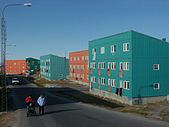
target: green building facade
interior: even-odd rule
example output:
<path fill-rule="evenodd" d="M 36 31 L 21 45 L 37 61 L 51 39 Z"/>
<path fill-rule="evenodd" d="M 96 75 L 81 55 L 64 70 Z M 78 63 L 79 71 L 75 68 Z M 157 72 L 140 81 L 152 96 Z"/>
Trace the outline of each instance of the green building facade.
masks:
<path fill-rule="evenodd" d="M 49 55 L 45 55 L 40 57 L 40 71 L 41 77 L 42 77 L 48 80 L 61 80 L 68 79 L 66 78 L 69 73 L 69 63 L 68 59 L 64 58 L 66 57 L 61 57 L 50 54 Z"/>
<path fill-rule="evenodd" d="M 27 63 L 26 68 L 27 66 L 26 73 L 29 74 L 38 74 L 36 73 L 40 72 L 40 60 L 30 57 L 28 58 L 26 58 L 26 65 Z"/>
<path fill-rule="evenodd" d="M 169 77 L 168 79 L 169 71 L 169 43 L 163 40 L 158 39 L 133 31 L 126 32 L 90 41 L 89 44 L 89 74 L 91 90 L 91 93 L 107 97 L 129 104 L 136 104 L 153 102 L 161 100 L 166 99 L 167 95 L 169 95 Z"/>

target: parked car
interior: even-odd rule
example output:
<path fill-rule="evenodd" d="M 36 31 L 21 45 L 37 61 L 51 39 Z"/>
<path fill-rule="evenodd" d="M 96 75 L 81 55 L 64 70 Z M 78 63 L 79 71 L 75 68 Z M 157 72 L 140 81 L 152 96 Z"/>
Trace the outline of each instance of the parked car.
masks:
<path fill-rule="evenodd" d="M 15 85 L 20 83 L 19 79 L 17 78 L 12 78 L 12 85 Z"/>

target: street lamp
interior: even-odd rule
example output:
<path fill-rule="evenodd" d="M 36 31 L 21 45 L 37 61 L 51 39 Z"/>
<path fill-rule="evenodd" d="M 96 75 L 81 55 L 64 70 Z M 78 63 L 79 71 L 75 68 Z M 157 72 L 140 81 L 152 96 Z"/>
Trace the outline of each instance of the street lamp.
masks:
<path fill-rule="evenodd" d="M 9 7 L 16 6 L 25 6 L 30 7 L 33 5 L 30 3 L 24 3 L 22 4 L 9 4 L 5 5 L 1 11 L 1 71 L 2 75 L 1 78 L 2 92 L 2 96 L 0 97 L 2 97 L 1 101 L 2 99 L 1 106 L 2 104 L 1 108 L 3 108 L 0 110 L 4 111 L 7 111 L 7 95 L 6 80 L 6 46 L 7 36 L 6 23 L 4 14 L 6 9 Z"/>

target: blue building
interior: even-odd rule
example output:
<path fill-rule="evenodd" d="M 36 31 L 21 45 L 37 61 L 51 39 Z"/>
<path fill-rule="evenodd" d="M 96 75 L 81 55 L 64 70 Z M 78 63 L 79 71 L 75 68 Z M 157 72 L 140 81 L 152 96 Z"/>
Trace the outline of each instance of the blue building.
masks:
<path fill-rule="evenodd" d="M 49 80 L 62 80 L 66 79 L 66 78 L 69 73 L 69 63 L 68 59 L 64 58 L 66 57 L 61 57 L 50 54 L 49 55 L 45 55 L 40 57 L 40 71 L 41 77 L 46 79 Z"/>
<path fill-rule="evenodd" d="M 102 38 L 90 41 L 89 44 L 89 74 L 91 89 L 91 93 L 107 97 L 129 104 L 138 104 L 143 103 L 141 104 L 158 101 L 166 99 L 167 95 L 169 95 L 169 76 L 168 78 L 169 72 L 169 43 L 164 40 L 162 40 L 143 34 L 133 31 L 130 31 L 122 33 Z"/>

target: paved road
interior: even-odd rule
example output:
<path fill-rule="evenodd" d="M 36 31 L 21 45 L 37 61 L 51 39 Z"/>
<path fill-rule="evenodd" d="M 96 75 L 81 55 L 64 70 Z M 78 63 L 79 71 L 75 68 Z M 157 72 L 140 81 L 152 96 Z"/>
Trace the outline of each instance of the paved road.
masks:
<path fill-rule="evenodd" d="M 111 110 L 109 110 L 78 102 L 74 102 L 70 100 L 56 96 L 52 95 L 48 92 L 51 89 L 43 89 L 37 88 L 32 85 L 26 84 L 27 85 L 23 85 L 16 88 L 12 88 L 11 92 L 11 96 L 13 99 L 15 106 L 16 111 L 15 112 L 16 117 L 16 121 L 13 127 L 169 127 L 169 123 L 158 121 L 148 119 L 135 115 L 128 114 L 116 112 Z M 34 97 L 34 99 L 37 99 L 38 95 L 42 93 L 44 93 L 47 98 L 47 105 L 45 108 L 45 115 L 39 115 L 30 117 L 26 117 L 26 111 L 24 102 L 24 98 L 31 93 Z M 60 88 L 55 88 L 56 91 Z M 37 107 L 35 111 L 38 111 Z"/>

